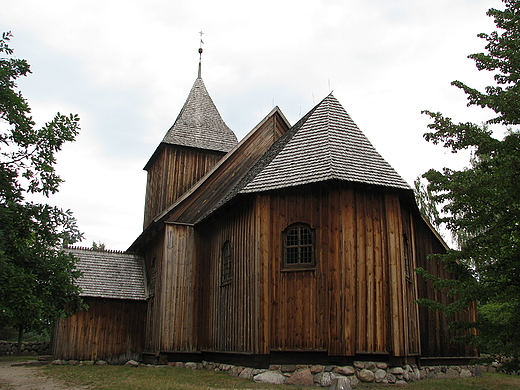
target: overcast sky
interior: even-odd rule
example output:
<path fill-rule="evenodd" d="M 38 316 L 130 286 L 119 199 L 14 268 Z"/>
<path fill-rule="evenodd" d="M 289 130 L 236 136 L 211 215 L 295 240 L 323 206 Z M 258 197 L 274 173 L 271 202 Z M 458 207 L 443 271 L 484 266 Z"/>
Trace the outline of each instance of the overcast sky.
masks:
<path fill-rule="evenodd" d="M 420 110 L 440 111 L 458 121 L 483 122 L 492 114 L 477 108 L 467 108 L 465 93 L 449 84 L 456 79 L 480 89 L 492 82 L 492 75 L 478 71 L 467 55 L 484 51 L 485 41 L 475 35 L 495 30 L 492 19 L 485 14 L 490 7 L 504 9 L 500 0 L 268 0 L 252 2 L 242 0 L 200 1 L 158 0 L 137 1 L 127 0 L 18 0 L 3 2 L 0 17 L 0 31 L 12 31 L 14 37 L 11 43 L 17 57 L 29 60 L 33 74 L 18 84 L 32 108 L 34 118 L 40 126 L 58 113 L 77 113 L 81 119 L 81 135 L 58 155 L 57 171 L 65 181 L 60 192 L 48 201 L 73 212 L 86 238 L 81 245 L 91 246 L 93 241 L 105 243 L 109 249 L 126 250 L 142 230 L 146 175 L 143 167 L 175 120 L 197 76 L 199 31 L 203 31 L 202 79 L 225 122 L 241 139 L 275 106 L 279 106 L 292 125 L 331 91 L 386 160 L 411 184 L 416 177 L 431 168 L 459 167 L 467 161 L 425 141 L 423 136 L 430 121 Z"/>

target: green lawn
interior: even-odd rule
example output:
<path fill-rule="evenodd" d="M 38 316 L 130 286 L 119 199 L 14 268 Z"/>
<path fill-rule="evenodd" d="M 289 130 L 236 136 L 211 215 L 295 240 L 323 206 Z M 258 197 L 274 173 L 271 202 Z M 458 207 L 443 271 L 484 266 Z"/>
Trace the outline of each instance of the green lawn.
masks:
<path fill-rule="evenodd" d="M 93 389 L 121 390 L 146 389 L 152 390 L 171 389 L 189 390 L 202 389 L 276 389 L 295 390 L 304 388 L 286 385 L 282 386 L 259 384 L 240 378 L 231 377 L 228 373 L 165 367 L 139 367 L 135 368 L 120 366 L 49 366 L 42 368 L 46 374 L 77 385 L 87 385 Z M 406 385 L 406 389 L 423 390 L 429 389 L 434 390 L 491 390 L 502 389 L 507 390 L 520 389 L 520 377 L 501 374 L 484 374 L 482 378 L 426 380 Z M 385 388 L 381 385 L 363 385 L 356 387 L 358 389 L 370 389 Z M 403 387 L 389 384 L 386 388 L 391 387 Z"/>
<path fill-rule="evenodd" d="M 274 389 L 296 390 L 305 388 L 286 385 L 278 385 L 260 384 L 240 378 L 232 377 L 226 372 L 216 372 L 204 370 L 194 370 L 181 368 L 163 367 L 87 366 L 57 366 L 49 365 L 38 368 L 44 375 L 60 379 L 71 385 L 86 386 L 90 389 L 123 390 L 151 390 L 174 389 L 184 390 L 207 389 Z M 520 377 L 501 374 L 484 374 L 482 378 L 425 380 L 409 384 L 404 387 L 411 390 L 491 390 L 502 389 L 507 390 L 520 389 Z M 357 389 L 404 388 L 402 386 L 390 385 L 363 384 L 355 388 Z M 13 361 L 27 360 L 27 357 L 0 357 L 0 361 Z M 316 387 L 310 387 L 306 389 L 316 389 Z"/>

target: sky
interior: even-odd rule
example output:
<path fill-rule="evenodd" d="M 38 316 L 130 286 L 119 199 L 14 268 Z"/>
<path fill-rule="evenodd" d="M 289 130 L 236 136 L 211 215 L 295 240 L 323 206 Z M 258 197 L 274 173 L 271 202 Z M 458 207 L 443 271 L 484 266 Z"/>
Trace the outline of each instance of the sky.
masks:
<path fill-rule="evenodd" d="M 241 0 L 200 1 L 156 0 L 138 1 L 132 0 L 4 0 L 0 17 L 0 30 L 12 32 L 11 46 L 17 57 L 27 59 L 33 73 L 17 83 L 31 107 L 33 117 L 39 126 L 52 119 L 56 112 L 79 114 L 82 131 L 74 143 L 67 144 L 57 156 L 57 172 L 64 180 L 59 193 L 44 201 L 72 211 L 86 239 L 78 245 L 90 247 L 94 241 L 114 250 L 126 250 L 142 231 L 146 178 L 143 168 L 179 113 L 197 76 L 202 30 L 202 78 L 223 119 L 240 140 L 277 105 L 292 125 L 331 91 L 379 152 L 411 186 L 416 177 L 433 168 L 460 168 L 467 164 L 468 154 L 455 154 L 425 141 L 423 137 L 431 120 L 421 110 L 439 111 L 458 122 L 482 122 L 492 117 L 493 112 L 468 106 L 465 94 L 450 83 L 456 79 L 480 90 L 492 83 L 492 74 L 478 71 L 468 55 L 484 51 L 485 41 L 476 35 L 496 30 L 493 20 L 485 14 L 489 8 L 504 9 L 500 0 L 268 0 L 253 2 Z"/>

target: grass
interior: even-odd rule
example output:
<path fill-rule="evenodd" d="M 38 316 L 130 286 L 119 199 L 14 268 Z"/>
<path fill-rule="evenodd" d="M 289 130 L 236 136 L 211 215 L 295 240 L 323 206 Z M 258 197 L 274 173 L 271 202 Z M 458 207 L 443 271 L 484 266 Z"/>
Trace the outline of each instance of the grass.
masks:
<path fill-rule="evenodd" d="M 11 355 L 9 356 L 0 356 L 0 362 L 20 362 L 32 360 L 36 360 L 39 358 L 36 356 L 30 356 L 24 355 L 26 356 L 20 355 L 21 356 Z"/>
<path fill-rule="evenodd" d="M 260 384 L 241 378 L 231 377 L 228 373 L 167 367 L 135 367 L 113 366 L 49 366 L 39 368 L 44 375 L 62 380 L 72 386 L 85 386 L 90 389 L 109 390 L 135 390 L 144 389 L 151 390 L 174 389 L 184 390 L 217 389 L 254 389 L 291 390 L 316 389 L 316 387 L 305 388 L 286 385 L 278 385 Z M 520 376 L 515 376 L 493 373 L 495 374 L 484 374 L 481 378 L 435 379 L 429 379 L 409 384 L 405 386 L 365 384 L 360 385 L 354 389 L 374 389 L 403 388 L 413 390 L 493 390 L 498 389 L 505 390 L 520 389 Z M 13 361 L 27 360 L 27 357 L 14 357 L 0 357 L 1 361 Z"/>
<path fill-rule="evenodd" d="M 301 389 L 297 387 L 279 386 L 255 383 L 246 379 L 231 377 L 228 373 L 167 367 L 135 367 L 113 366 L 48 366 L 43 368 L 44 374 L 60 379 L 70 384 L 86 386 L 92 389 L 121 390 L 151 390 L 174 389 L 184 390 L 207 389 Z"/>
<path fill-rule="evenodd" d="M 228 373 L 165 367 L 140 367 L 136 368 L 117 366 L 49 366 L 44 368 L 46 374 L 76 385 L 88 386 L 92 389 L 118 390 L 143 389 L 157 390 L 166 389 L 192 390 L 199 389 L 269 389 L 302 390 L 302 387 L 260 384 L 240 378 L 231 377 Z M 509 390 L 520 388 L 520 377 L 501 374 L 484 374 L 482 378 L 425 380 L 406 385 L 407 390 L 494 390 L 498 389 Z M 361 384 L 357 389 L 375 389 L 386 388 L 380 385 L 368 384 Z M 399 388 L 394 385 L 388 387 Z"/>

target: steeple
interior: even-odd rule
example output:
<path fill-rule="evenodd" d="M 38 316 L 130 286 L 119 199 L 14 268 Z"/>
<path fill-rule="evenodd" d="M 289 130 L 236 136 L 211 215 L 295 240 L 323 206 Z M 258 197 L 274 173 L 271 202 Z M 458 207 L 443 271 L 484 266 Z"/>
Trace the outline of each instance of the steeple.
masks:
<path fill-rule="evenodd" d="M 154 217 L 172 204 L 208 172 L 223 156 L 237 145 L 237 137 L 225 123 L 208 93 L 201 77 L 201 60 L 202 48 L 199 48 L 199 72 L 186 101 L 177 118 L 144 168 L 148 173 L 145 209 L 144 227 L 148 226 L 152 222 Z"/>
<path fill-rule="evenodd" d="M 202 79 L 199 76 L 196 80 L 182 109 L 173 126 L 169 129 L 162 142 L 164 143 L 223 152 L 229 152 L 238 142 L 236 136 L 230 128 L 225 124 L 207 91 Z"/>
<path fill-rule="evenodd" d="M 198 50 L 199 54 L 199 59 L 198 74 L 198 78 L 201 78 L 201 57 L 203 52 L 202 45 L 204 42 L 203 43 L 202 38 L 203 32 L 201 31 L 199 32 L 200 36 L 200 45 Z"/>
<path fill-rule="evenodd" d="M 198 76 L 180 113 L 172 127 L 169 129 L 162 142 L 169 144 L 184 146 L 223 152 L 229 152 L 238 142 L 236 136 L 230 128 L 225 124 L 205 87 L 201 77 L 201 59 L 203 51 L 202 46 L 203 43 L 202 38 L 203 33 L 201 30 L 200 36 Z"/>

